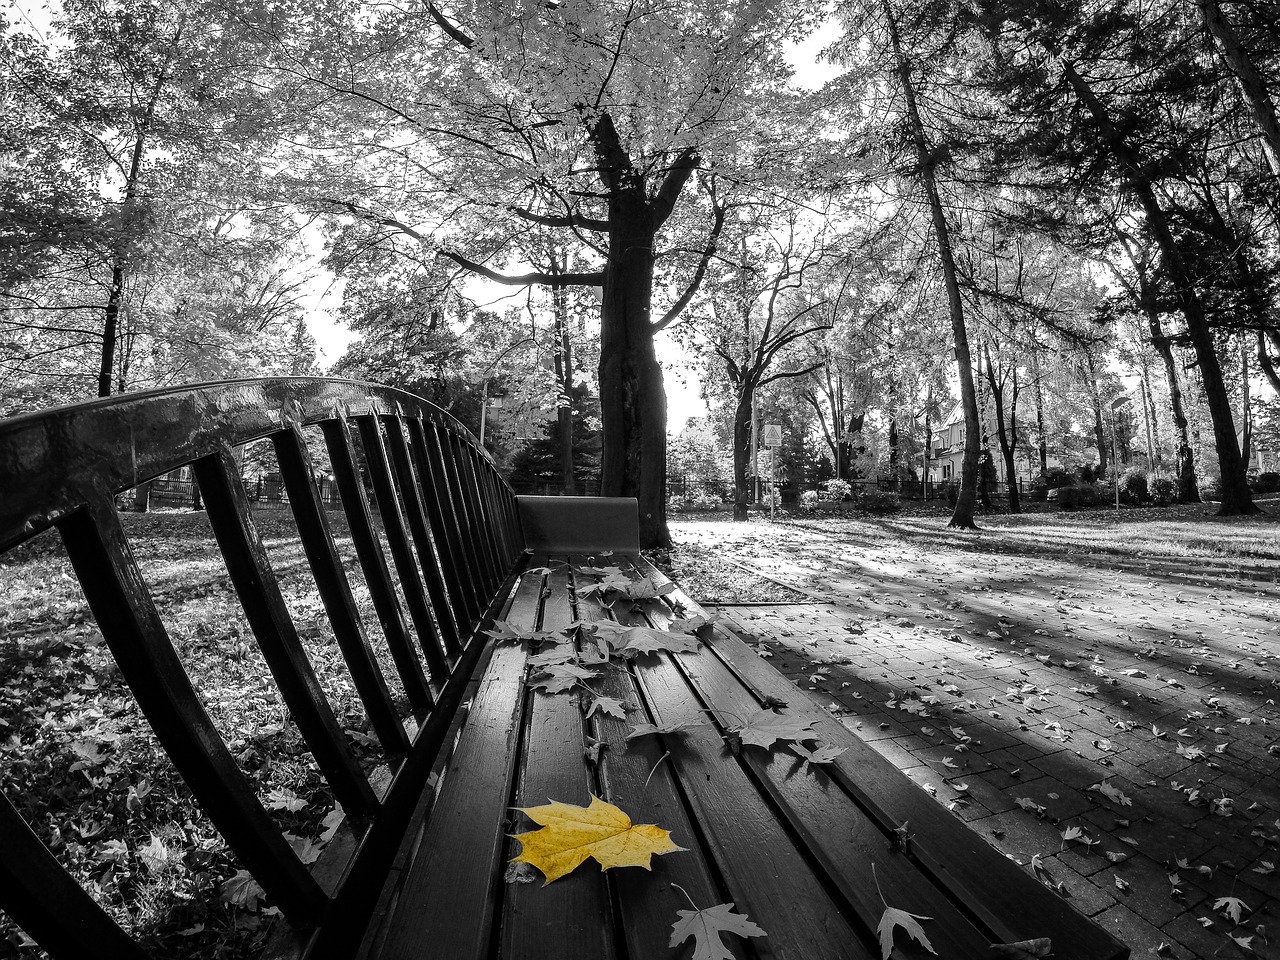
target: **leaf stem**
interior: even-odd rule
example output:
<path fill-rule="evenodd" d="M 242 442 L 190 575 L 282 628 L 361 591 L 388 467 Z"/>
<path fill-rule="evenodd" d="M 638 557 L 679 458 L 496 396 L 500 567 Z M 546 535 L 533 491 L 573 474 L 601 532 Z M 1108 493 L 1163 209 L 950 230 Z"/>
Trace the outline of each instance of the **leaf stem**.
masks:
<path fill-rule="evenodd" d="M 699 909 L 683 886 L 673 882 L 669 885 L 680 891 L 686 898 L 694 910 L 698 911 Z"/>

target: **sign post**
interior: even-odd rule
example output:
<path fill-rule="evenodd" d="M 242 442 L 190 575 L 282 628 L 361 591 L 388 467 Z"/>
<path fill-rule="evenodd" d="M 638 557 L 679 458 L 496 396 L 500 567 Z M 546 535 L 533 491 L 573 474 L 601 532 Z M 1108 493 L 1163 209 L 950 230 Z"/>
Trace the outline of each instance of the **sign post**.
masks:
<path fill-rule="evenodd" d="M 777 488 L 776 453 L 782 442 L 781 424 L 764 424 L 762 435 L 763 444 L 770 450 L 770 517 L 772 523 L 775 519 Z"/>

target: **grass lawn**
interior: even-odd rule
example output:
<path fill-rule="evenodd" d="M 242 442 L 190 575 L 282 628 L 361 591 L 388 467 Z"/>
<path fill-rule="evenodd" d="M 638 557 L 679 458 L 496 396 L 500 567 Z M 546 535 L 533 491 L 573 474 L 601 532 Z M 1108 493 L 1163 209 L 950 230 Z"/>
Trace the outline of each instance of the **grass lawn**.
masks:
<path fill-rule="evenodd" d="M 3 790 L 43 840 L 121 925 L 161 957 L 250 955 L 263 937 L 270 916 L 223 840 L 195 803 L 136 706 L 84 602 L 56 535 L 48 531 L 0 559 L 0 752 L 3 756 Z M 316 860 L 337 819 L 331 793 L 289 716 L 246 622 L 203 513 L 122 514 L 124 527 L 177 650 L 206 709 L 261 797 L 306 863 Z M 369 770 L 383 759 L 346 673 L 287 511 L 266 511 L 255 517 L 311 661 L 355 753 Z M 408 712 L 356 564 L 346 568 L 402 716 Z M 0 955 L 38 956 L 8 922 L 0 936 Z M 338 536 L 343 556 L 353 555 L 349 540 Z M 330 516 L 340 534 L 340 515 Z"/>

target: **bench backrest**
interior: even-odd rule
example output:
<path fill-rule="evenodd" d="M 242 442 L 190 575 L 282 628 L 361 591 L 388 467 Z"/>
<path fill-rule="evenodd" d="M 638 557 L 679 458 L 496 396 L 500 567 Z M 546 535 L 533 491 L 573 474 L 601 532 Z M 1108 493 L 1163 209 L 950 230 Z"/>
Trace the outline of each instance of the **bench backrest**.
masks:
<path fill-rule="evenodd" d="M 100 630 L 136 700 L 175 766 L 227 843 L 299 934 L 302 954 L 344 957 L 353 953 L 485 646 L 477 632 L 500 607 L 525 551 L 514 494 L 467 430 L 434 405 L 401 391 L 351 381 L 308 378 L 226 382 L 122 396 L 0 421 L 0 554 L 51 527 L 56 528 Z M 114 498 L 142 482 L 189 464 L 232 582 L 284 703 L 357 836 L 353 855 L 336 869 L 337 881 L 324 889 L 287 842 L 194 692 L 125 535 Z M 271 441 L 302 545 L 353 684 L 394 777 L 381 795 L 363 773 L 306 655 L 252 519 L 234 448 L 263 437 Z M 143 951 L 61 866 L 5 796 L 0 798 L 0 907 L 54 957 L 143 957 Z M 417 723 L 412 741 L 395 709 L 333 541 L 303 428 L 318 427 L 378 622 Z M 375 506 L 391 558 L 386 558 L 374 516 Z"/>

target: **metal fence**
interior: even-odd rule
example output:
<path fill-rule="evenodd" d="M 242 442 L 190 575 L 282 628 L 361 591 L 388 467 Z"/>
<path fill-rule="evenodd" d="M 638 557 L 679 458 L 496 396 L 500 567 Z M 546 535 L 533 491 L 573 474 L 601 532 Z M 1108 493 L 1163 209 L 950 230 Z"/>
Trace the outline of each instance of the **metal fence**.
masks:
<path fill-rule="evenodd" d="M 150 508 L 194 508 L 198 505 L 195 486 L 191 480 L 158 478 L 150 482 L 148 502 Z M 288 497 L 281 480 L 264 477 L 243 479 L 247 495 L 250 501 L 257 506 L 269 509 L 278 509 L 288 505 Z M 326 477 L 316 479 L 322 501 L 326 506 L 337 507 L 341 503 L 336 484 Z M 136 489 L 121 495 L 121 505 L 127 508 L 133 505 Z"/>

